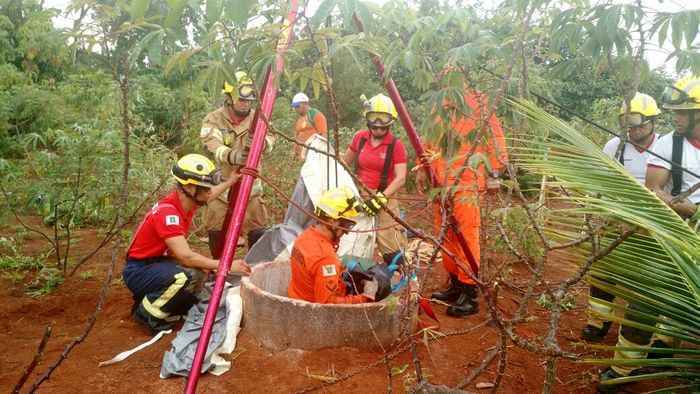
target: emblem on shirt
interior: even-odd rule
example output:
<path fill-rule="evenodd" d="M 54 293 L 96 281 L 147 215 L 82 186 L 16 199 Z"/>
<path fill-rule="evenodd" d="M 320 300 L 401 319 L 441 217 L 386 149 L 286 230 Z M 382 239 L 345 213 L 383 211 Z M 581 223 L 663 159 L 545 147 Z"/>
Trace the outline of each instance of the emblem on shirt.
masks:
<path fill-rule="evenodd" d="M 179 216 L 175 215 L 167 215 L 165 219 L 165 224 L 169 226 L 172 225 L 180 225 Z"/>
<path fill-rule="evenodd" d="M 324 277 L 327 277 L 336 276 L 336 270 L 335 265 L 331 265 L 326 265 L 322 266 L 322 273 Z"/>

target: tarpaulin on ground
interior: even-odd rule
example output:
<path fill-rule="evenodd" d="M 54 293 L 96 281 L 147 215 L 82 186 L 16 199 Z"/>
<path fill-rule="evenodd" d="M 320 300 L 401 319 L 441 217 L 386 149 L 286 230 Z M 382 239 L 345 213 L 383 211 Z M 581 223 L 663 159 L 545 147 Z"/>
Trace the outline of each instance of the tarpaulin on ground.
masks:
<path fill-rule="evenodd" d="M 227 284 L 224 290 L 223 301 L 219 306 L 212 329 L 212 334 L 201 369 L 202 373 L 209 372 L 215 375 L 221 375 L 230 369 L 231 363 L 223 358 L 221 354 L 229 354 L 234 350 L 242 316 L 242 300 L 240 294 L 240 287 L 233 287 Z M 173 376 L 187 376 L 192 365 L 209 301 L 213 282 L 208 282 L 199 296 L 202 301 L 190 308 L 183 327 L 172 342 L 171 349 L 164 354 L 160 375 L 161 379 Z"/>

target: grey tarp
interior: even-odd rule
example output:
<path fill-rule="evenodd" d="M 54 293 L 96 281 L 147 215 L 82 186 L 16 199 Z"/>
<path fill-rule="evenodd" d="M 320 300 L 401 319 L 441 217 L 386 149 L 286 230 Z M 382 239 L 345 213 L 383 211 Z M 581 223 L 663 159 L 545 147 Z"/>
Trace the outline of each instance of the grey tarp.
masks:
<path fill-rule="evenodd" d="M 167 378 L 173 376 L 187 376 L 192 365 L 197 345 L 201 332 L 213 285 L 213 282 L 207 282 L 199 295 L 201 301 L 190 309 L 183 326 L 172 343 L 171 349 L 165 352 L 160 373 L 160 378 Z M 229 314 L 227 302 L 224 301 L 231 286 L 227 283 L 213 324 L 211 337 L 202 366 L 202 373 L 209 371 L 212 366 L 212 354 L 224 343 L 227 334 L 226 323 Z"/>
<path fill-rule="evenodd" d="M 264 235 L 258 240 L 248 252 L 244 258 L 247 263 L 252 264 L 271 261 L 289 256 L 288 248 L 292 245 L 294 241 L 303 230 L 314 220 L 293 204 L 289 204 L 283 223 L 277 225 L 266 231 Z M 300 178 L 297 182 L 291 198 L 296 204 L 302 207 L 309 212 L 313 212 L 314 206 L 307 192 L 303 179 Z"/>

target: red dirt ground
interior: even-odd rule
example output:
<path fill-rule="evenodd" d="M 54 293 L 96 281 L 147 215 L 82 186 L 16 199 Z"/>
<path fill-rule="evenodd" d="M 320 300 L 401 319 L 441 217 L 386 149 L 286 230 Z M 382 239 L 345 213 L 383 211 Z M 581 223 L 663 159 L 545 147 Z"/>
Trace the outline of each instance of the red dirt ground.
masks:
<path fill-rule="evenodd" d="M 147 340 L 149 335 L 130 318 L 131 295 L 121 282 L 120 275 L 123 263 L 119 260 L 106 303 L 89 337 L 77 347 L 54 373 L 40 388 L 39 392 L 129 392 L 170 393 L 183 391 L 185 380 L 180 378 L 163 380 L 158 377 L 163 352 L 167 350 L 174 335 L 167 336 L 155 345 L 116 365 L 99 368 L 98 363 Z M 101 284 L 110 260 L 110 248 L 106 248 L 84 268 L 96 273 L 91 279 L 81 279 L 78 274 L 69 279 L 54 293 L 38 299 L 27 297 L 19 287 L 6 279 L 0 279 L 0 317 L 0 392 L 10 392 L 35 353 L 45 327 L 52 324 L 53 333 L 41 362 L 25 386 L 24 391 L 58 357 L 68 343 L 83 332 L 86 322 L 94 311 Z M 273 353 L 261 348 L 244 328 L 240 335 L 232 370 L 219 377 L 204 375 L 199 384 L 200 393 L 219 391 L 253 393 L 294 392 L 320 385 L 321 381 L 307 376 L 307 372 L 318 375 L 328 375 L 332 369 L 340 375 L 377 360 L 382 354 L 351 349 L 329 349 L 311 352 L 291 350 Z M 424 373 L 433 384 L 455 385 L 473 368 L 477 367 L 486 353 L 496 342 L 496 329 L 485 326 L 465 335 L 447 337 L 431 343 L 429 352 L 422 344 L 419 349 Z M 541 391 L 544 374 L 543 359 L 511 345 L 508 352 L 508 367 L 499 392 L 533 393 Z M 388 391 L 387 369 L 381 364 L 348 380 L 317 390 L 323 392 L 378 393 Z M 598 370 L 588 365 L 563 361 L 558 363 L 556 392 L 594 392 L 592 381 Z M 577 290 L 577 307 L 563 315 L 559 339 L 565 349 L 582 351 L 572 346 L 585 322 L 585 289 L 582 284 Z M 484 305 L 479 314 L 463 320 L 446 317 L 443 306 L 434 305 L 441 323 L 439 331 L 449 332 L 473 326 L 483 321 L 487 315 Z M 390 361 L 391 366 L 401 368 L 408 364 L 404 372 L 390 378 L 393 392 L 403 392 L 412 382 L 413 370 L 409 351 Z M 522 336 L 531 337 L 544 333 L 546 328 L 545 311 L 534 303 L 530 307 L 532 320 L 517 330 Z M 82 231 L 80 243 L 76 248 L 76 256 L 80 255 L 98 242 L 94 231 Z M 514 310 L 517 295 L 513 290 L 502 288 L 498 301 L 504 310 Z M 546 281 L 555 282 L 571 275 L 573 267 L 558 266 L 547 270 Z M 439 287 L 446 277 L 442 268 L 437 268 L 425 291 L 426 294 Z M 494 364 L 466 390 L 478 391 L 473 384 L 491 381 L 496 377 Z M 512 277 L 515 286 L 524 286 L 525 267 L 515 267 Z M 31 240 L 26 242 L 30 253 L 44 247 L 39 240 Z M 615 329 L 609 333 L 606 344 L 614 344 Z M 0 232 L 6 234 L 13 230 L 6 226 Z"/>

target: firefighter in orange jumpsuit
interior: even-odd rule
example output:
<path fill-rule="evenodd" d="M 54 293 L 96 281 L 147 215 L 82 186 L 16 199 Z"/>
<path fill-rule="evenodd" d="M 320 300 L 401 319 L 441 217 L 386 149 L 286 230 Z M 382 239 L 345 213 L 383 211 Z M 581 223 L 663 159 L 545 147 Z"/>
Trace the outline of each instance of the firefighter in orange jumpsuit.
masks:
<path fill-rule="evenodd" d="M 296 239 L 291 254 L 291 281 L 287 292 L 290 298 L 325 304 L 349 304 L 362 303 L 374 301 L 379 285 L 376 278 L 366 281 L 357 287 L 362 287 L 362 293 L 351 295 L 342 278 L 344 268 L 336 253 L 340 237 L 348 232 L 355 224 L 353 218 L 357 216 L 360 205 L 359 201 L 347 187 L 340 187 L 326 192 L 322 195 L 316 208 L 316 214 L 323 220 L 308 228 Z"/>
<path fill-rule="evenodd" d="M 477 289 L 475 283 L 464 270 L 468 270 L 467 259 L 457 235 L 456 231 L 462 234 L 478 265 L 480 258 L 479 236 L 480 232 L 480 209 L 478 203 L 479 197 L 489 189 L 489 176 L 495 176 L 503 169 L 508 159 L 502 125 L 494 113 L 486 119 L 489 114 L 487 98 L 483 93 L 464 88 L 464 101 L 470 110 L 470 114 L 464 114 L 450 102 L 445 103 L 445 108 L 450 115 L 450 121 L 446 137 L 453 141 L 459 141 L 459 149 L 449 157 L 428 143 L 426 158 L 434 171 L 438 184 L 446 192 L 454 188 L 453 197 L 446 203 L 451 205 L 454 220 L 448 228 L 443 245 L 462 262 L 462 269 L 458 267 L 458 263 L 443 252 L 443 264 L 450 277 L 450 286 L 445 290 L 431 294 L 431 298 L 446 302 L 450 305 L 447 309 L 447 314 L 456 317 L 464 317 L 478 312 Z M 437 196 L 434 205 L 434 225 L 437 233 L 442 225 L 441 196 Z M 419 183 L 425 184 L 426 178 L 423 171 L 418 171 Z"/>

